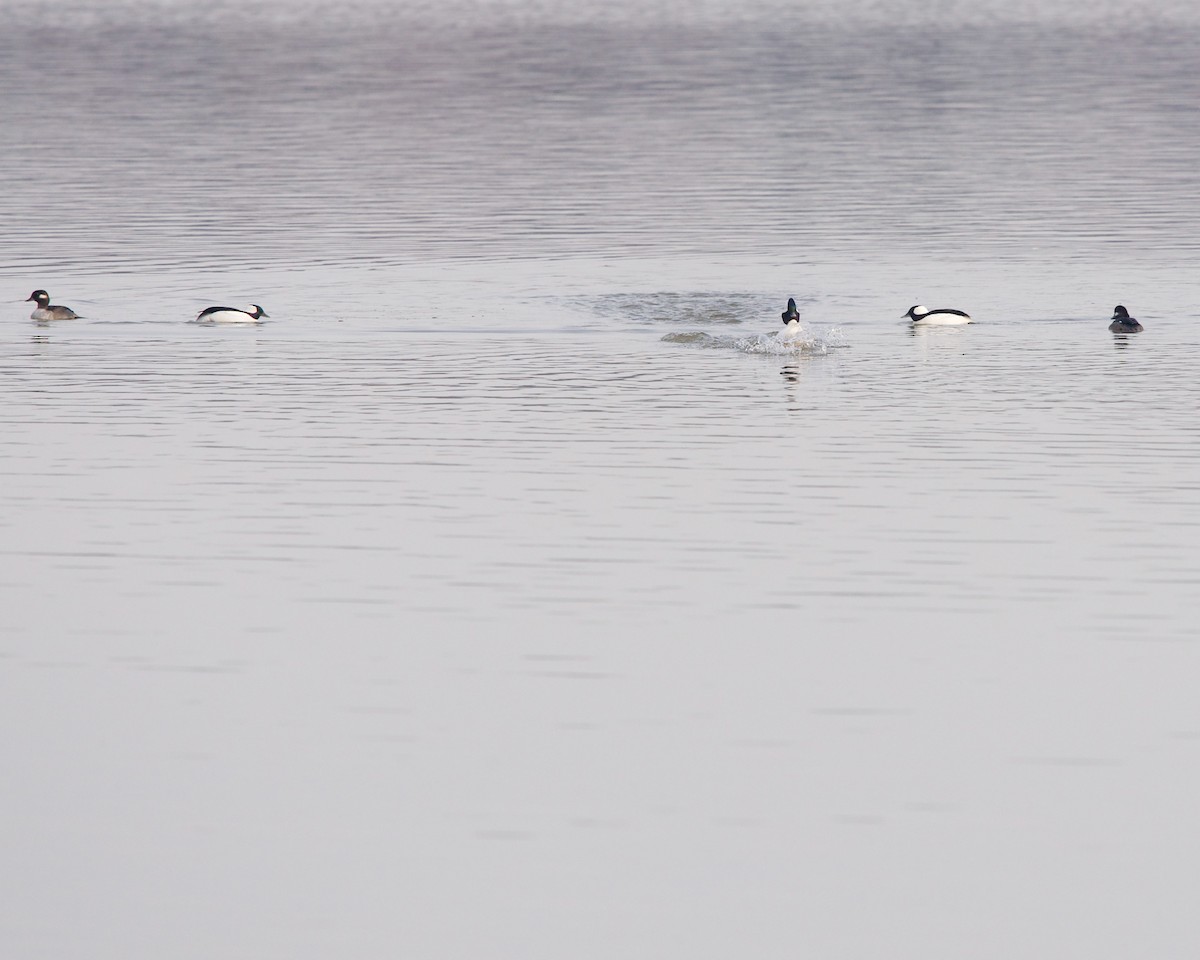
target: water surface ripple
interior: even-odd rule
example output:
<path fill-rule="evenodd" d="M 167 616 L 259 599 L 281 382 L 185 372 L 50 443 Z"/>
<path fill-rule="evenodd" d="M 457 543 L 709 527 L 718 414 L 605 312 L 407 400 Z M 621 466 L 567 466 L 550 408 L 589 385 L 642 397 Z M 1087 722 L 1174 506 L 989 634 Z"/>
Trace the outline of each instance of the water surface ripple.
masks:
<path fill-rule="evenodd" d="M 1192 2 L 968 0 L 638 0 L 266 1 L 0 0 L 0 209 L 0 767 L 3 777 L 0 955 L 25 958 L 472 958 L 661 960 L 1195 956 L 1194 811 L 1200 768 L 1197 677 L 1200 309 L 1195 293 L 1200 19 Z M 235 329 L 190 323 L 204 305 L 262 303 L 271 322 Z M 914 330 L 899 318 L 915 302 L 970 310 L 972 327 Z M 24 297 L 41 286 L 87 319 L 38 326 Z M 802 347 L 780 345 L 780 311 L 791 296 L 801 312 Z M 1130 338 L 1106 330 L 1118 302 L 1146 325 Z"/>

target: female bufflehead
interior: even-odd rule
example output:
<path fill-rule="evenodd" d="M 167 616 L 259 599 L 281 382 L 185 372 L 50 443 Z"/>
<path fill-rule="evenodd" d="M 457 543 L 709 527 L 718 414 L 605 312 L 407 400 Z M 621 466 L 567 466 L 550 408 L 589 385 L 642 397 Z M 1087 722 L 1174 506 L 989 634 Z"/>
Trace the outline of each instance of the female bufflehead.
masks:
<path fill-rule="evenodd" d="M 37 305 L 31 315 L 31 319 L 38 321 L 73 319 L 79 317 L 74 311 L 67 307 L 59 305 L 50 305 L 49 300 L 49 294 L 44 290 L 39 289 L 32 292 L 25 302 L 34 301 Z"/>
<path fill-rule="evenodd" d="M 904 315 L 915 324 L 930 325 L 954 325 L 971 323 L 973 319 L 966 313 L 957 309 L 941 308 L 932 310 L 920 305 L 915 305 Z"/>
<path fill-rule="evenodd" d="M 251 312 L 222 306 L 215 306 L 204 309 L 196 318 L 197 322 L 214 323 L 256 323 L 262 318 L 268 316 L 258 304 L 252 304 L 255 311 Z"/>
<path fill-rule="evenodd" d="M 1115 333 L 1133 333 L 1143 331 L 1144 327 L 1134 318 L 1130 317 L 1126 308 L 1122 305 L 1117 305 L 1114 310 L 1109 330 Z"/>

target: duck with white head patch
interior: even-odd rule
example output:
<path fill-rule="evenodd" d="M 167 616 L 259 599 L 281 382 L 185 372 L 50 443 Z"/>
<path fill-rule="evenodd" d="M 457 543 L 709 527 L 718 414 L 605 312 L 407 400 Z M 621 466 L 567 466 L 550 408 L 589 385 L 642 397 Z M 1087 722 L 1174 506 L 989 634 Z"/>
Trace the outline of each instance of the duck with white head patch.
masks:
<path fill-rule="evenodd" d="M 1143 331 L 1144 327 L 1138 320 L 1130 316 L 1126 307 L 1118 304 L 1114 309 L 1109 330 L 1115 333 L 1134 333 Z"/>
<path fill-rule="evenodd" d="M 27 298 L 26 302 L 34 301 L 37 305 L 31 315 L 31 319 L 38 321 L 45 321 L 71 319 L 75 319 L 79 316 L 68 307 L 49 304 L 49 294 L 44 290 L 37 289 Z"/>
<path fill-rule="evenodd" d="M 903 316 L 916 325 L 959 325 L 973 322 L 971 317 L 963 311 L 955 309 L 946 308 L 930 309 L 921 305 L 915 305 Z"/>
<path fill-rule="evenodd" d="M 782 314 L 782 321 L 788 332 L 793 332 L 799 329 L 799 316 L 796 304 L 794 298 L 789 298 L 787 304 L 787 308 Z"/>
<path fill-rule="evenodd" d="M 196 322 L 209 323 L 257 323 L 262 318 L 269 316 L 258 304 L 250 304 L 255 309 L 251 312 L 234 308 L 219 306 L 208 307 L 200 312 L 196 318 Z"/>

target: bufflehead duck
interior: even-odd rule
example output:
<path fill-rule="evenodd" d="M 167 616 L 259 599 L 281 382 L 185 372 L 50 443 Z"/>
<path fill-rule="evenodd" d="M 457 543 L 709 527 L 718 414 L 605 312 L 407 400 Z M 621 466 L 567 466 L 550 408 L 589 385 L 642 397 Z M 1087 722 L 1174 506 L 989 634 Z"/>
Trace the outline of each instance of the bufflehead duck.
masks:
<path fill-rule="evenodd" d="M 1122 305 L 1117 305 L 1114 310 L 1109 330 L 1115 333 L 1130 333 L 1141 332 L 1144 328 L 1138 320 L 1129 316 L 1127 309 Z"/>
<path fill-rule="evenodd" d="M 786 311 L 782 312 L 782 321 L 785 326 L 789 326 L 794 323 L 799 324 L 799 315 L 794 298 L 789 298 Z"/>
<path fill-rule="evenodd" d="M 250 304 L 255 310 L 251 312 L 222 306 L 209 307 L 200 312 L 196 318 L 197 322 L 214 323 L 256 323 L 262 318 L 268 316 L 258 304 Z"/>
<path fill-rule="evenodd" d="M 925 306 L 915 305 L 904 315 L 915 324 L 930 325 L 954 325 L 971 323 L 973 319 L 966 313 L 957 309 L 941 308 L 931 310 Z"/>
<path fill-rule="evenodd" d="M 73 319 L 79 317 L 74 311 L 67 307 L 59 305 L 50 305 L 49 296 L 45 290 L 37 289 L 27 298 L 26 302 L 34 301 L 37 305 L 31 315 L 31 319 L 38 321 Z"/>

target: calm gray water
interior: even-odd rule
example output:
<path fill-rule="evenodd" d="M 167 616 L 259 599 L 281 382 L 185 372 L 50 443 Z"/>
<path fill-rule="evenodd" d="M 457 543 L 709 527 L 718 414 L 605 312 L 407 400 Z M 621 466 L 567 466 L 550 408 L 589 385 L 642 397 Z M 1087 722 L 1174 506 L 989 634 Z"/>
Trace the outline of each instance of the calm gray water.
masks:
<path fill-rule="evenodd" d="M 529 2 L 205 4 L 0 1 L 0 404 L 0 770 L 0 956 L 25 958 L 647 958 L 1193 958 L 1199 949 L 1194 796 L 1199 785 L 1200 345 L 1196 260 L 1200 250 L 1200 17 L 1189 4 L 921 3 Z M 272 315 L 258 328 L 212 328 L 186 322 L 204 305 L 253 302 Z M 970 309 L 975 326 L 914 331 L 898 317 L 916 302 Z M 35 286 L 87 317 L 45 327 L 27 319 Z M 801 348 L 777 341 L 787 296 L 805 318 Z M 1147 326 L 1130 339 L 1106 331 L 1118 301 Z"/>

